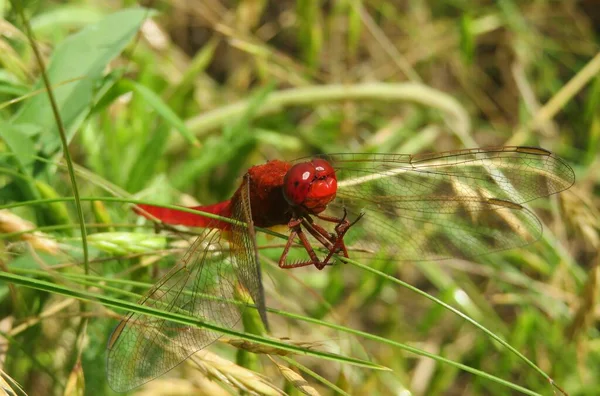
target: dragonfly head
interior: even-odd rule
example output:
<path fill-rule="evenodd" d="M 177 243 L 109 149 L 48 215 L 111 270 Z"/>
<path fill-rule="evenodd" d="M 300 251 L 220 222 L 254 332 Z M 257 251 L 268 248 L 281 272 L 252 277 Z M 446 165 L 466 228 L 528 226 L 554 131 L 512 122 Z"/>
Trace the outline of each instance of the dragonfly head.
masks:
<path fill-rule="evenodd" d="M 293 206 L 299 206 L 305 209 L 312 214 L 317 214 L 325 210 L 328 204 L 335 198 L 337 187 L 337 181 L 334 168 L 325 159 L 314 159 L 310 161 L 299 163 L 291 167 L 285 175 L 283 188 L 286 200 Z"/>

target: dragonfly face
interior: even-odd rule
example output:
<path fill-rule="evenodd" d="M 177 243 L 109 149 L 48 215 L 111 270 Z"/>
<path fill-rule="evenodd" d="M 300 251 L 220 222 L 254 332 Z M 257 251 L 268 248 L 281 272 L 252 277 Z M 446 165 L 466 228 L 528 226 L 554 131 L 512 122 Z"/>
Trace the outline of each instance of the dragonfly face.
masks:
<path fill-rule="evenodd" d="M 323 212 L 331 201 L 335 198 L 337 189 L 337 180 L 334 168 L 325 159 L 313 159 L 313 160 L 296 164 L 288 171 L 284 179 L 284 195 L 286 199 L 291 205 L 301 207 L 305 209 L 311 214 L 317 214 Z"/>

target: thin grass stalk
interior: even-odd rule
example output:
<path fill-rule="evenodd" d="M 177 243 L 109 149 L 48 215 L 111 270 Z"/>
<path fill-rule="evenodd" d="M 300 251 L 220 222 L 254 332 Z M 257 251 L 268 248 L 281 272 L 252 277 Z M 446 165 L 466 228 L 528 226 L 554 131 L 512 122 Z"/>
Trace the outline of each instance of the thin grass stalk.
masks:
<path fill-rule="evenodd" d="M 27 37 L 29 41 L 39 68 L 57 126 L 63 149 L 63 154 L 67 165 L 70 181 L 74 196 L 80 227 L 82 241 L 83 257 L 83 263 L 85 275 L 89 273 L 89 255 L 87 243 L 87 235 L 83 210 L 81 204 L 78 186 L 75 177 L 72 160 L 70 155 L 66 133 L 62 120 L 46 70 L 45 64 L 37 46 L 29 21 L 25 15 L 24 9 L 20 1 L 12 1 L 13 6 L 15 7 L 23 23 Z M 82 315 L 76 330 L 76 339 L 82 339 L 87 325 L 87 305 L 85 301 L 80 301 L 80 308 Z M 77 342 L 72 352 L 69 366 L 73 368 L 81 355 L 82 351 L 83 343 Z"/>

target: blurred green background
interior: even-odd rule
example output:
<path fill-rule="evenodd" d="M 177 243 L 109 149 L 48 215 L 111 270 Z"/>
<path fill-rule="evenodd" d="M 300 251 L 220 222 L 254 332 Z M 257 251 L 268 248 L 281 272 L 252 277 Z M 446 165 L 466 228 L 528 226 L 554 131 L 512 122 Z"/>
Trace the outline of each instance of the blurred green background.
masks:
<path fill-rule="evenodd" d="M 574 168 L 578 181 L 568 192 L 531 204 L 544 224 L 544 239 L 525 248 L 486 256 L 476 261 L 455 260 L 417 263 L 385 263 L 379 269 L 459 309 L 514 347 L 543 371 L 538 371 L 463 318 L 404 287 L 350 265 L 282 271 L 268 258 L 262 261 L 268 305 L 300 315 L 300 319 L 271 314 L 273 335 L 298 344 L 308 355 L 320 350 L 375 363 L 391 370 L 385 371 L 312 356 L 252 353 L 221 343 L 209 349 L 226 361 L 204 361 L 196 368 L 186 365 L 132 392 L 139 394 L 287 394 L 460 395 L 554 394 L 547 375 L 571 395 L 598 395 L 600 358 L 598 296 L 600 167 L 600 9 L 594 1 L 400 1 L 372 0 L 306 1 L 221 0 L 124 2 L 78 1 L 0 1 L 0 340 L 0 364 L 6 388 L 34 395 L 61 394 L 113 394 L 105 380 L 105 345 L 120 315 L 126 314 L 101 297 L 134 302 L 146 289 L 174 262 L 161 256 L 185 245 L 162 235 L 132 213 L 126 200 L 181 204 L 212 203 L 230 197 L 247 167 L 273 159 L 288 159 L 328 152 L 416 153 L 493 145 L 541 146 L 564 158 Z M 40 75 L 46 69 L 61 120 L 57 121 Z M 64 161 L 61 129 L 68 142 L 74 170 L 72 174 Z M 78 214 L 70 174 L 77 183 L 82 211 Z M 79 215 L 87 225 L 87 249 L 83 249 Z M 44 66 L 39 63 L 30 42 L 33 37 Z"/>

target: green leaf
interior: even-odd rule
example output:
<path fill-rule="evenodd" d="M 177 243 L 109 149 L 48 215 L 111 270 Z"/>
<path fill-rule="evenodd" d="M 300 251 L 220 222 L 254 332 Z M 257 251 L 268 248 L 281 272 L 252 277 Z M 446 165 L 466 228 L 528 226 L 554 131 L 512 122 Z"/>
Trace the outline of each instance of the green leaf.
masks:
<path fill-rule="evenodd" d="M 126 80 L 119 83 L 131 90 L 140 95 L 146 102 L 149 105 L 172 127 L 178 130 L 185 139 L 190 143 L 198 147 L 201 145 L 195 137 L 188 129 L 185 124 L 165 102 L 161 98 L 161 97 L 145 86 L 130 80 Z"/>
<path fill-rule="evenodd" d="M 466 64 L 472 64 L 473 62 L 475 51 L 475 42 L 476 38 L 473 29 L 473 21 L 472 17 L 468 14 L 464 14 L 460 20 L 460 45 L 462 57 Z"/>
<path fill-rule="evenodd" d="M 64 40 L 55 50 L 50 61 L 47 72 L 56 97 L 58 107 L 70 140 L 88 113 L 92 102 L 95 87 L 108 63 L 118 55 L 135 35 L 141 24 L 153 12 L 142 8 L 134 8 L 118 12 L 107 17 L 98 23 L 90 26 Z M 61 146 L 56 124 L 47 95 L 41 94 L 29 99 L 12 121 L 16 123 L 31 123 L 39 126 L 44 130 L 40 140 L 42 152 L 50 154 L 58 151 Z M 40 79 L 33 89 L 39 89 L 43 86 Z"/>
<path fill-rule="evenodd" d="M 57 225 L 66 225 L 74 223 L 70 216 L 65 202 L 54 202 L 48 204 L 46 210 L 40 211 L 50 224 Z M 39 193 L 40 197 L 47 199 L 51 199 L 60 198 L 60 196 L 53 187 L 39 179 L 35 181 L 35 186 Z M 71 235 L 71 230 L 66 230 L 67 234 Z"/>
<path fill-rule="evenodd" d="M 0 121 L 0 137 L 6 144 L 9 147 L 20 167 L 22 172 L 31 175 L 31 166 L 34 160 L 33 153 L 35 152 L 33 141 L 27 135 L 26 131 L 19 126 L 13 125 Z"/>
<path fill-rule="evenodd" d="M 102 19 L 104 11 L 96 7 L 85 5 L 73 5 L 65 4 L 65 7 L 53 8 L 48 11 L 38 15 L 33 16 L 30 22 L 35 35 L 43 35 L 45 36 L 53 34 L 56 30 L 61 31 L 68 29 L 81 28 L 97 22 Z"/>

